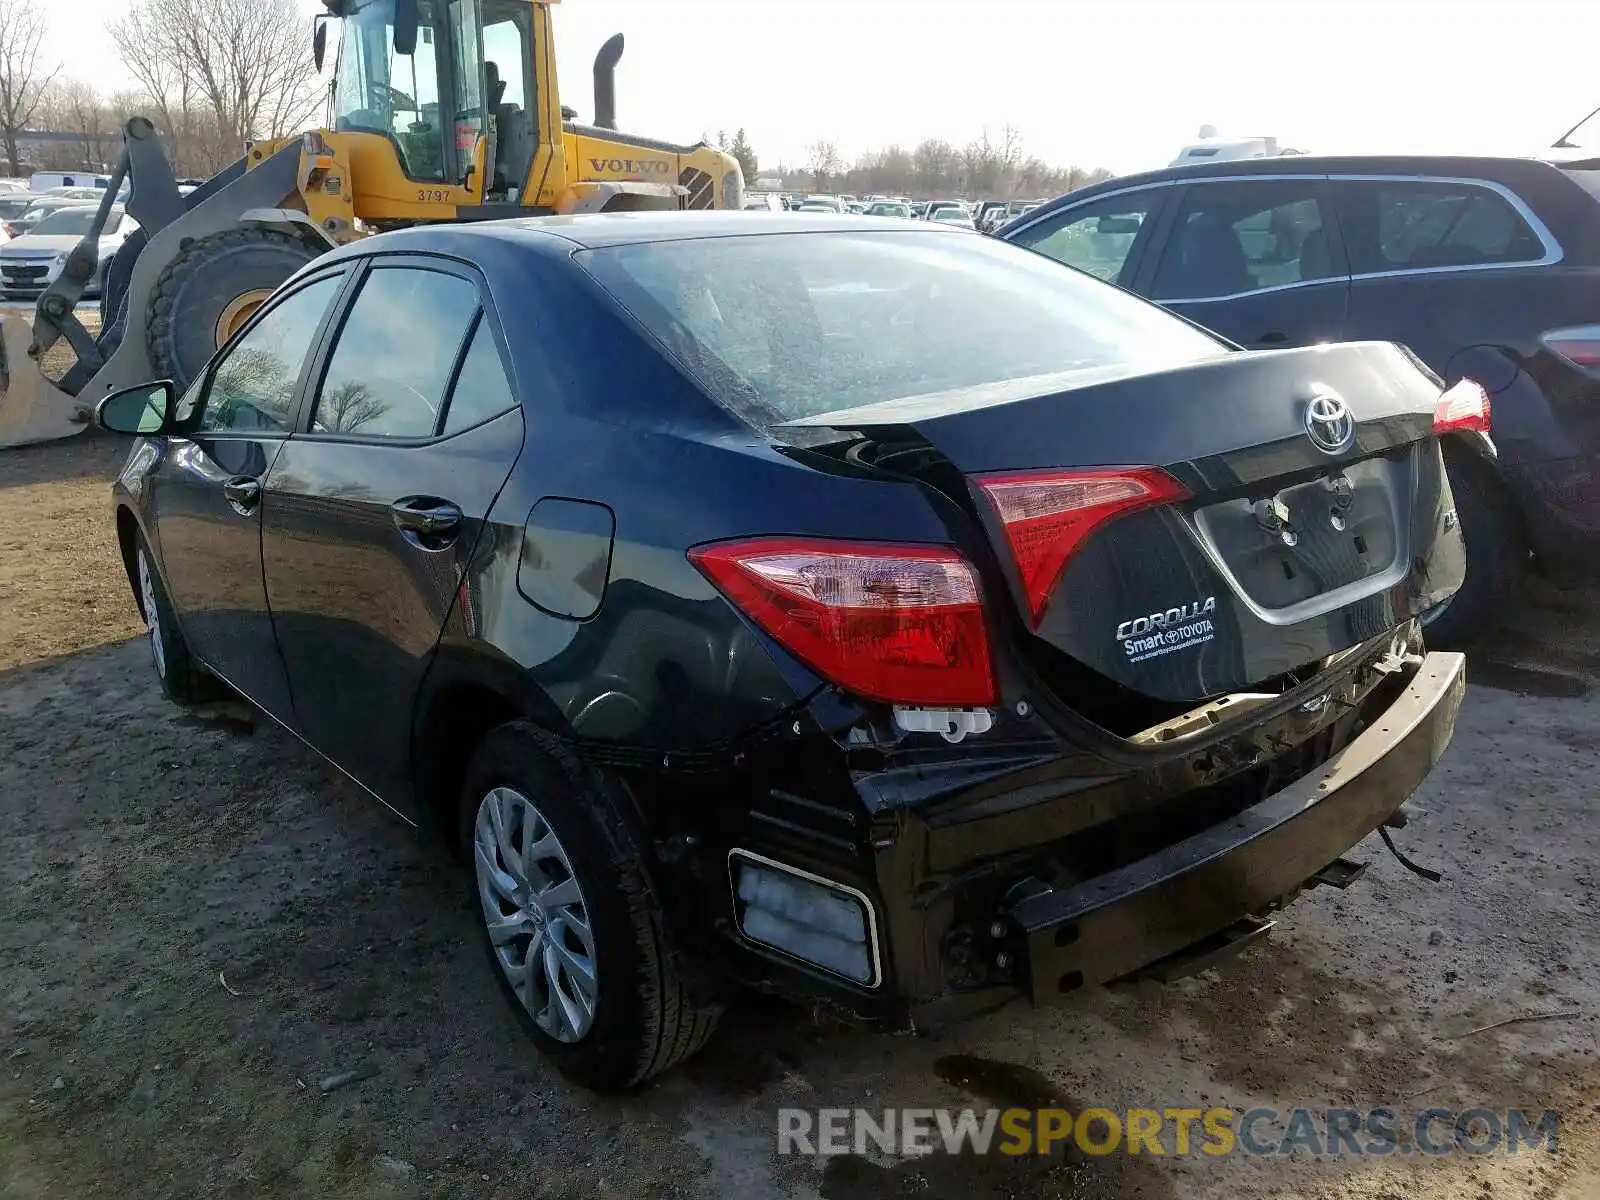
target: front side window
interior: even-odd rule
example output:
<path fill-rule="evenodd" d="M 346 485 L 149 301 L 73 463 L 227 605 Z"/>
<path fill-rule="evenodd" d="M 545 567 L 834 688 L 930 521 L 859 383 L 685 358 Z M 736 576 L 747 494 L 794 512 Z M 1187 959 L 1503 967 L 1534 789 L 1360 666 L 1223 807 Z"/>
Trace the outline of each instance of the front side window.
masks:
<path fill-rule="evenodd" d="M 1545 246 L 1516 208 L 1496 190 L 1466 182 L 1390 181 L 1352 181 L 1341 184 L 1340 218 L 1354 274 L 1540 261 L 1546 254 Z"/>
<path fill-rule="evenodd" d="M 338 335 L 321 382 L 311 424 L 312 432 L 384 438 L 425 438 L 436 434 L 449 379 L 477 308 L 476 288 L 460 276 L 413 268 L 378 267 L 366 277 Z"/>
<path fill-rule="evenodd" d="M 1160 259 L 1150 293 L 1152 298 L 1165 301 L 1224 297 L 1290 284 L 1326 279 L 1336 275 L 1318 181 L 1285 180 L 1241 183 L 1200 184 L 1189 187 Z"/>
<path fill-rule="evenodd" d="M 198 423 L 200 432 L 287 433 L 292 422 L 298 380 L 320 324 L 340 287 L 342 276 L 334 275 L 314 282 L 282 299 L 227 349 L 213 372 Z"/>
<path fill-rule="evenodd" d="M 1138 235 L 1161 194 L 1156 188 L 1087 203 L 1052 215 L 1007 239 L 1103 280 L 1119 283 Z"/>
<path fill-rule="evenodd" d="M 910 229 L 798 233 L 645 243 L 591 249 L 575 256 L 717 400 L 761 429 L 786 420 L 884 401 L 1036 376 L 1124 364 L 1173 365 L 1227 353 L 1217 341 L 1151 304 L 1002 242 Z"/>
<path fill-rule="evenodd" d="M 418 0 L 419 24 L 414 54 L 402 56 L 394 51 L 394 0 L 368 0 L 345 19 L 334 91 L 335 129 L 378 132 L 394 139 L 404 172 L 413 179 L 445 180 L 444 129 L 440 113 L 439 54 L 440 32 L 435 23 L 435 5 L 429 0 Z"/>

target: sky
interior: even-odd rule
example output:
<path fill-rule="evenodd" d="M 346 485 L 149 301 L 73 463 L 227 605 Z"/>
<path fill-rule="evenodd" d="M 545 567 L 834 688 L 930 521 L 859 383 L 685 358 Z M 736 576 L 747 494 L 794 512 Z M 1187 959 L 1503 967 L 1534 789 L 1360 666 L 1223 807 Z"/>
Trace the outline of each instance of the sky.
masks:
<path fill-rule="evenodd" d="M 563 0 L 554 11 L 562 99 L 587 119 L 592 113 L 591 63 L 600 43 L 619 30 L 628 40 L 617 76 L 619 126 L 629 131 L 685 142 L 743 125 L 763 165 L 804 166 L 807 144 L 830 138 L 848 161 L 865 150 L 939 136 L 957 145 L 1009 123 L 1021 133 L 1025 151 L 1056 165 L 1102 166 L 1120 173 L 1164 165 L 1208 123 L 1223 136 L 1276 136 L 1282 144 L 1313 151 L 1530 152 L 1546 146 L 1600 102 L 1600 73 L 1592 68 L 1600 36 L 1600 2 L 1346 0 L 1342 3 L 1112 3 L 829 0 Z M 67 70 L 110 91 L 130 83 L 102 27 L 128 0 L 45 0 L 53 21 L 48 50 Z M 1585 145 L 1600 147 L 1599 117 L 1582 131 Z"/>

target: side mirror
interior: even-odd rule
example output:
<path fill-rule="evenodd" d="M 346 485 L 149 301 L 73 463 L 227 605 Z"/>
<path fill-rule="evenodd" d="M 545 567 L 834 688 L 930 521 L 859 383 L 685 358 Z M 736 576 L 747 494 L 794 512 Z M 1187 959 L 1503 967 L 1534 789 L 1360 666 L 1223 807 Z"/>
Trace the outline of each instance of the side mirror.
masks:
<path fill-rule="evenodd" d="M 327 40 L 327 19 L 325 15 L 320 15 L 314 19 L 313 46 L 313 56 L 314 64 L 318 72 L 322 71 L 326 54 Z"/>
<path fill-rule="evenodd" d="M 175 395 L 174 384 L 167 379 L 112 393 L 98 404 L 95 415 L 96 423 L 103 429 L 116 433 L 140 435 L 158 435 L 167 431 Z"/>
<path fill-rule="evenodd" d="M 415 53 L 419 24 L 419 8 L 417 0 L 395 0 L 394 13 L 394 54 L 404 56 L 411 56 Z"/>

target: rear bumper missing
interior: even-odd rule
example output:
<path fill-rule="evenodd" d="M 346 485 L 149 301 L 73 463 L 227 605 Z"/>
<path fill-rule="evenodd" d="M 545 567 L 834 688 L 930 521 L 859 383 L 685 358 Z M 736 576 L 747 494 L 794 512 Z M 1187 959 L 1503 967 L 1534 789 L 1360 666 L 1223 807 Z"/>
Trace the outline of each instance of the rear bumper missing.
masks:
<path fill-rule="evenodd" d="M 1449 743 L 1465 688 L 1465 659 L 1457 653 L 1431 653 L 1417 666 L 1403 693 L 1374 723 L 1314 772 L 1225 822 L 1082 884 L 1034 895 L 1016 904 L 1007 914 L 1020 928 L 1026 943 L 1027 987 L 1036 1003 L 1049 1002 L 1083 986 L 1113 980 L 1187 950 L 1287 896 L 1383 823 L 1421 783 Z"/>

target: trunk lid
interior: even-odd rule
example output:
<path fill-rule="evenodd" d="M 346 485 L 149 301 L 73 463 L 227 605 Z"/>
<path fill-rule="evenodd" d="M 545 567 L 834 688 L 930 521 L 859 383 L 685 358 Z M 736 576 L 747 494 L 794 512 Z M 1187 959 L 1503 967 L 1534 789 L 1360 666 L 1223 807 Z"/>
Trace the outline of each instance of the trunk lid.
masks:
<path fill-rule="evenodd" d="M 787 426 L 858 431 L 894 444 L 924 443 L 961 476 L 962 502 L 979 520 L 998 572 L 1027 633 L 1024 642 L 1036 665 L 1057 666 L 1055 691 L 1068 692 L 1082 667 L 1149 698 L 1185 703 L 1249 689 L 1380 634 L 1453 593 L 1463 579 L 1464 554 L 1432 421 L 1440 390 L 1404 350 L 1388 342 L 1349 344 L 1238 354 L 1155 372 L 1119 366 L 903 399 L 787 422 Z M 1155 467 L 1177 483 L 1174 493 L 1094 527 L 1034 594 L 988 483 L 1095 469 Z"/>

